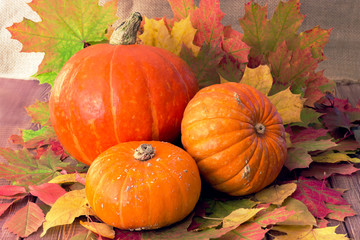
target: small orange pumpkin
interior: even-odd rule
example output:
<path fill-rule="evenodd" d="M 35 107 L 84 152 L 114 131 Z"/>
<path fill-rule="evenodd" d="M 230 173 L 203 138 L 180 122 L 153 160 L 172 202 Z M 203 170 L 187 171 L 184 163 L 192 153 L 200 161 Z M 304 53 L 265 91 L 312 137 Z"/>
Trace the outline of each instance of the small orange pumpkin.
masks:
<path fill-rule="evenodd" d="M 265 95 L 254 88 L 244 84 L 236 83 L 226 83 L 209 86 L 199 91 L 186 107 L 181 127 L 183 144 L 188 153 L 196 160 L 202 177 L 218 190 L 236 196 L 244 195 L 257 192 L 275 180 L 283 166 L 287 153 L 284 128 L 281 119 L 274 106 Z"/>
<path fill-rule="evenodd" d="M 92 209 L 101 220 L 108 224 L 121 229 L 155 229 L 172 224 L 183 219 L 193 210 L 200 196 L 201 182 L 197 166 L 193 158 L 184 150 L 169 143 L 156 141 L 134 141 L 119 144 L 110 148 L 98 156 L 89 168 L 86 179 L 86 195 Z"/>

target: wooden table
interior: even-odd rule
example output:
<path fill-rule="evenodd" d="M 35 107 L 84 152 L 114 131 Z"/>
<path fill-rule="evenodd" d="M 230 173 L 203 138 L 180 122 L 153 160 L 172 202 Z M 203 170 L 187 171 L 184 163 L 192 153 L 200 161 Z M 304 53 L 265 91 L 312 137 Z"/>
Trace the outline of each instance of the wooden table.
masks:
<path fill-rule="evenodd" d="M 50 90 L 50 85 L 39 85 L 38 81 L 34 80 L 29 81 L 0 78 L 0 147 L 10 147 L 11 145 L 8 141 L 8 137 L 13 134 L 19 134 L 19 129 L 25 129 L 31 127 L 30 117 L 28 117 L 24 108 L 35 102 L 36 98 L 41 101 L 48 99 Z M 359 215 L 346 218 L 345 223 L 341 223 L 337 229 L 337 233 L 346 233 L 350 239 L 360 239 L 360 171 L 350 176 L 344 176 L 338 175 L 330 178 L 329 183 L 332 187 L 349 189 L 344 195 L 344 197 L 352 207 Z M 341 98 L 348 98 L 351 103 L 355 105 L 360 97 L 360 84 L 350 83 L 346 84 L 338 84 L 336 91 L 336 95 Z M 76 233 L 84 229 L 78 225 L 71 225 L 50 229 L 48 234 L 43 239 L 68 239 Z M 6 215 L 0 217 L 0 239 L 7 240 L 20 239 L 5 229 L 1 228 L 6 219 L 23 206 L 26 202 L 21 203 L 10 209 Z M 25 239 L 39 239 L 41 230 L 36 233 Z M 0 180 L 0 184 L 8 184 L 4 181 Z M 336 221 L 332 224 L 338 224 Z M 0 159 L 0 162 L 4 160 Z"/>

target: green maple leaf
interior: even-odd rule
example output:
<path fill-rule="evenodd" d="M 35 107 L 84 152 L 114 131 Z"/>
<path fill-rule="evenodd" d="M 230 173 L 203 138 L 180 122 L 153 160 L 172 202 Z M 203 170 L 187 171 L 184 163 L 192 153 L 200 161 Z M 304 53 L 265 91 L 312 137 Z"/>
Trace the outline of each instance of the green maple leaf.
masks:
<path fill-rule="evenodd" d="M 39 159 L 36 159 L 34 155 L 30 151 L 26 149 L 16 150 L 0 148 L 0 155 L 9 163 L 4 163 L 0 164 L 0 177 L 7 180 L 12 181 L 13 185 L 27 186 L 32 185 L 36 185 L 48 182 L 50 180 L 54 177 L 61 174 L 59 172 L 70 164 L 60 161 L 60 156 L 56 155 L 52 151 L 48 151 L 42 155 Z"/>
<path fill-rule="evenodd" d="M 32 122 L 38 124 L 43 125 L 41 126 L 47 125 L 49 124 L 50 118 L 49 111 L 49 107 L 48 102 L 44 102 L 36 101 L 35 103 L 27 107 L 26 108 L 27 114 L 32 118 Z"/>
<path fill-rule="evenodd" d="M 66 61 L 75 53 L 91 43 L 97 43 L 106 40 L 105 35 L 105 31 L 109 25 L 116 20 L 116 0 L 106 4 L 103 7 L 98 5 L 98 0 L 59 0 L 55 1 L 45 0 L 35 0 L 28 4 L 32 9 L 38 13 L 42 20 L 41 22 L 36 22 L 26 19 L 19 23 L 16 23 L 8 28 L 13 38 L 19 40 L 23 45 L 22 52 L 45 52 L 45 56 L 36 75 L 42 84 L 46 82 L 52 84 L 57 74 Z"/>

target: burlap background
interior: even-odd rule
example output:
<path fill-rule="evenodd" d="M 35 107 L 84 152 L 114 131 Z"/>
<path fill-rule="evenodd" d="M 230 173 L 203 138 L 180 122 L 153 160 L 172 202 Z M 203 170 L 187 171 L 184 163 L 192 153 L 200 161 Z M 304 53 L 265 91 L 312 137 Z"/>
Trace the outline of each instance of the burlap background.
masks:
<path fill-rule="evenodd" d="M 305 20 L 300 30 L 303 31 L 312 28 L 317 25 L 323 28 L 333 28 L 330 40 L 325 49 L 325 53 L 327 60 L 320 65 L 319 69 L 325 69 L 325 75 L 330 78 L 336 80 L 341 80 L 360 81 L 360 0 L 300 0 L 301 4 L 301 13 L 306 15 Z M 20 53 L 21 45 L 18 41 L 10 39 L 10 34 L 5 28 L 12 25 L 15 22 L 19 22 L 25 17 L 35 21 L 40 21 L 39 16 L 26 4 L 32 0 L 0 0 L 0 77 L 27 79 L 37 71 L 37 67 L 40 63 L 43 57 L 43 53 Z M 161 17 L 165 15 L 171 17 L 172 15 L 170 7 L 166 0 L 119 0 L 119 16 L 124 19 L 131 11 L 138 11 L 148 17 Z M 244 4 L 249 0 L 220 0 L 222 10 L 226 15 L 223 20 L 224 25 L 230 24 L 236 29 L 241 31 L 238 19 L 244 15 Z M 262 0 L 256 2 L 268 5 L 270 17 L 279 0 Z M 198 4 L 199 0 L 194 1 Z"/>

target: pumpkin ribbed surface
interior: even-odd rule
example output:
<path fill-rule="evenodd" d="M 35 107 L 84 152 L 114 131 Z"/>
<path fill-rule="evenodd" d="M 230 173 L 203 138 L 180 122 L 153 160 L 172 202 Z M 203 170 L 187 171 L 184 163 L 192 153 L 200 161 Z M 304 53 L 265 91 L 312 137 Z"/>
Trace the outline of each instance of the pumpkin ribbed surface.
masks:
<path fill-rule="evenodd" d="M 194 95 L 198 89 L 197 82 L 192 72 L 185 62 L 175 55 L 163 49 L 142 45 L 121 45 L 99 44 L 84 49 L 72 56 L 59 73 L 53 87 L 50 99 L 50 116 L 52 124 L 61 143 L 72 156 L 83 163 L 90 164 L 101 152 L 118 143 L 127 141 L 144 140 L 153 140 L 172 141 L 179 136 L 182 116 L 187 103 Z"/>
<path fill-rule="evenodd" d="M 85 187 L 87 198 L 91 207 L 99 218 L 108 224 L 123 229 L 154 229 L 169 225 L 183 219 L 193 210 L 200 196 L 201 184 L 199 172 L 196 164 L 193 158 L 186 152 L 182 149 L 166 142 L 150 141 L 148 142 L 140 141 L 121 143 L 108 149 L 97 157 L 90 167 L 87 174 Z M 150 144 L 155 150 L 155 154 L 150 156 L 150 160 L 138 160 L 134 158 L 134 150 L 144 144 Z"/>
<path fill-rule="evenodd" d="M 181 128 L 182 134 L 182 142 L 188 153 L 193 156 L 197 163 L 202 177 L 218 190 L 233 195 L 239 196 L 257 192 L 275 180 L 283 166 L 287 153 L 284 128 L 281 119 L 274 106 L 265 95 L 254 88 L 240 83 L 224 83 L 210 86 L 199 91 L 189 103 L 185 110 Z"/>

